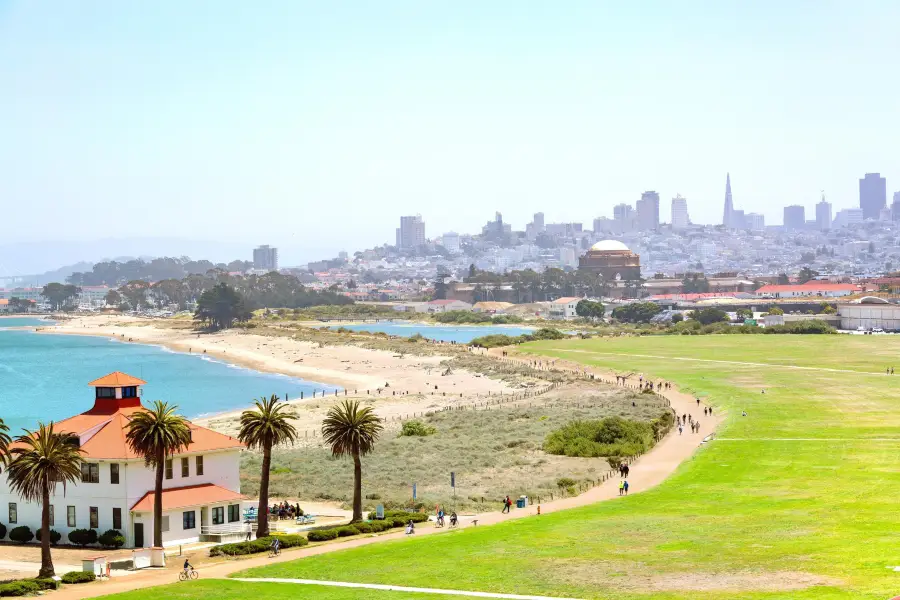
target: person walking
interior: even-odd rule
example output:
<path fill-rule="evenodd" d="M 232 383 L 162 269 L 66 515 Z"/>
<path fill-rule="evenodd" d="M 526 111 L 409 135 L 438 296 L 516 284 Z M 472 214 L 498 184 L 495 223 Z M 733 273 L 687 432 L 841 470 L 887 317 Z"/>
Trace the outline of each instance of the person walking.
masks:
<path fill-rule="evenodd" d="M 623 485 L 624 495 L 628 496 L 629 484 L 627 481 L 628 480 L 624 480 Z"/>
<path fill-rule="evenodd" d="M 679 424 L 678 428 L 679 434 L 680 435 L 682 435 L 683 431 L 683 426 Z"/>
<path fill-rule="evenodd" d="M 627 478 L 630 472 L 630 467 L 626 464 L 624 465 L 623 466 L 623 474 L 624 478 Z"/>
<path fill-rule="evenodd" d="M 619 486 L 619 496 L 621 496 L 624 494 L 625 486 L 625 481 L 623 480 L 621 480 Z"/>
<path fill-rule="evenodd" d="M 505 513 L 509 513 L 511 508 L 511 501 L 509 496 L 507 495 L 503 501 L 503 508 L 501 512 L 501 514 Z"/>

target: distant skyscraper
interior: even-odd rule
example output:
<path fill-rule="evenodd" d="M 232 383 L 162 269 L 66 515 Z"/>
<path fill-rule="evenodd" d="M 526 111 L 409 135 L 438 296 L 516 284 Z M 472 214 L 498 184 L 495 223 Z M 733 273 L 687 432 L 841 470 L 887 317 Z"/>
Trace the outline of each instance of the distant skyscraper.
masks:
<path fill-rule="evenodd" d="M 784 208 L 784 216 L 783 225 L 785 230 L 800 230 L 804 229 L 806 224 L 805 217 L 805 210 L 803 206 L 799 205 L 792 205 Z"/>
<path fill-rule="evenodd" d="M 414 216 L 402 216 L 400 226 L 396 231 L 396 246 L 401 249 L 411 249 L 425 244 L 425 225 L 420 214 Z"/>
<path fill-rule="evenodd" d="M 614 216 L 614 220 L 619 221 L 626 221 L 632 217 L 634 210 L 632 206 L 628 204 L 622 203 L 615 206 L 613 210 Z"/>
<path fill-rule="evenodd" d="M 900 191 L 893 193 L 893 201 L 891 206 L 892 212 L 892 220 L 896 222 L 896 221 L 900 221 Z"/>
<path fill-rule="evenodd" d="M 864 178 L 859 180 L 859 207 L 863 210 L 864 219 L 868 219 L 879 220 L 881 209 L 886 207 L 887 194 L 886 189 L 886 179 L 881 177 L 879 173 L 867 173 Z"/>
<path fill-rule="evenodd" d="M 750 213 L 745 216 L 746 227 L 750 230 L 756 232 L 763 231 L 765 228 L 765 220 L 763 214 L 755 213 Z"/>
<path fill-rule="evenodd" d="M 278 268 L 278 250 L 267 245 L 261 245 L 261 246 L 253 250 L 253 258 L 254 268 L 257 269 L 271 271 L 276 271 Z"/>
<path fill-rule="evenodd" d="M 533 219 L 533 223 L 538 232 L 543 231 L 544 227 L 544 212 L 539 212 L 534 214 Z"/>
<path fill-rule="evenodd" d="M 726 178 L 726 182 L 725 201 L 723 219 L 723 225 L 729 229 L 739 228 L 739 225 L 734 223 L 734 211 L 730 178 L 730 173 L 727 173 Z"/>
<path fill-rule="evenodd" d="M 460 252 L 460 241 L 459 234 L 454 232 L 451 232 L 443 234 L 442 239 L 442 244 L 446 250 L 453 254 L 456 254 Z"/>
<path fill-rule="evenodd" d="M 643 193 L 641 198 L 636 204 L 637 218 L 639 229 L 647 231 L 657 230 L 659 225 L 659 194 L 654 191 L 648 191 Z"/>
<path fill-rule="evenodd" d="M 821 201 L 816 206 L 816 228 L 823 231 L 830 229 L 832 220 L 832 205 L 826 201 L 823 193 Z"/>
<path fill-rule="evenodd" d="M 678 195 L 672 199 L 671 210 L 671 221 L 673 229 L 683 229 L 688 227 L 690 223 L 686 199 Z"/>
<path fill-rule="evenodd" d="M 834 218 L 833 225 L 836 228 L 846 227 L 863 223 L 863 213 L 862 209 L 856 208 L 851 208 L 838 211 Z"/>

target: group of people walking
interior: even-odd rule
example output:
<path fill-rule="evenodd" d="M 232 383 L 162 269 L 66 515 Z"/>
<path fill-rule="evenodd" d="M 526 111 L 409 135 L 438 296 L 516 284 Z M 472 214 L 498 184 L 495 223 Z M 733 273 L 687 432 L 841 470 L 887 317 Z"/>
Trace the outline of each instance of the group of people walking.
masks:
<path fill-rule="evenodd" d="M 676 416 L 676 424 L 680 435 L 682 434 L 685 427 L 690 427 L 692 433 L 698 433 L 700 428 L 699 420 L 695 421 L 691 414 L 685 414 L 681 416 Z M 704 414 L 707 415 L 707 409 L 704 407 Z"/>

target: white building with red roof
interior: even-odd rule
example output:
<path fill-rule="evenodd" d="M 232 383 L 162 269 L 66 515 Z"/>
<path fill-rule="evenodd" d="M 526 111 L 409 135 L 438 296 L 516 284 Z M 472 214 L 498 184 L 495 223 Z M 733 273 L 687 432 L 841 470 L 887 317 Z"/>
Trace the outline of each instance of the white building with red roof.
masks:
<path fill-rule="evenodd" d="M 859 285 L 844 283 L 834 283 L 826 281 L 810 280 L 803 284 L 787 285 L 765 285 L 754 292 L 757 298 L 787 298 L 810 297 L 836 297 L 847 296 L 859 293 L 861 289 Z"/>
<path fill-rule="evenodd" d="M 77 434 L 83 458 L 81 479 L 76 485 L 59 486 L 51 499 L 51 528 L 61 533 L 65 542 L 68 533 L 76 529 L 95 529 L 99 535 L 109 529 L 119 530 L 125 538 L 127 547 L 149 547 L 153 541 L 154 470 L 146 466 L 144 459 L 132 451 L 126 440 L 127 427 L 133 414 L 145 410 L 140 399 L 144 381 L 120 372 L 115 372 L 89 383 L 94 390 L 94 405 L 88 411 L 55 423 L 55 430 Z M 239 470 L 240 456 L 245 447 L 238 439 L 190 423 L 191 443 L 167 462 L 163 483 L 163 546 L 191 543 L 208 539 L 216 542 L 225 535 L 243 530 Z M 27 524 L 35 533 L 41 526 L 41 504 L 24 501 L 9 490 L 5 470 L 0 477 L 0 522 L 4 522 L 9 530 Z"/>

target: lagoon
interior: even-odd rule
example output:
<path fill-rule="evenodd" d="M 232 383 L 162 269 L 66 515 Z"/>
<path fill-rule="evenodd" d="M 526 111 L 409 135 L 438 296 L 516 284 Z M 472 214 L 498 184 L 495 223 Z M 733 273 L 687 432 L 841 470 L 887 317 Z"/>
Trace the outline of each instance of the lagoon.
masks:
<path fill-rule="evenodd" d="M 381 332 L 391 335 L 402 337 L 409 337 L 419 334 L 426 338 L 446 342 L 453 342 L 467 344 L 476 338 L 488 335 L 502 334 L 512 336 L 534 333 L 535 328 L 522 326 L 474 325 L 459 326 L 399 323 L 389 322 L 337 326 L 329 327 L 333 330 L 341 327 L 352 331 Z"/>
<path fill-rule="evenodd" d="M 145 404 L 158 399 L 179 405 L 179 413 L 192 418 L 248 407 L 254 398 L 275 393 L 282 397 L 299 398 L 301 391 L 308 397 L 314 390 L 334 392 L 335 387 L 292 377 L 263 373 L 215 360 L 203 355 L 178 353 L 160 347 L 122 342 L 100 337 L 37 333 L 27 330 L 2 329 L 11 319 L 0 319 L 0 415 L 15 435 L 23 427 L 33 428 L 38 421 L 58 420 L 89 410 L 93 404 L 93 390 L 86 385 L 91 381 L 116 370 L 147 380 L 142 397 Z"/>
<path fill-rule="evenodd" d="M 0 329 L 4 328 L 23 327 L 43 327 L 53 325 L 54 321 L 49 320 L 36 317 L 4 317 L 0 319 Z"/>

